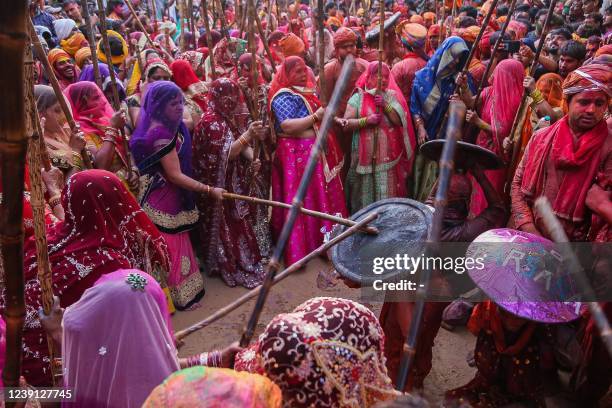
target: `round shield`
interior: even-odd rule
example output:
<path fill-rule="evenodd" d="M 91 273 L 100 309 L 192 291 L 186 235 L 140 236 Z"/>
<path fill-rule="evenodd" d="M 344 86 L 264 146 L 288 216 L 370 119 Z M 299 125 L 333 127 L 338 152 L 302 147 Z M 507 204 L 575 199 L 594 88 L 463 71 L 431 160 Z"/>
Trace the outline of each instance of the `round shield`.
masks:
<path fill-rule="evenodd" d="M 386 31 L 398 22 L 401 12 L 397 12 L 385 20 L 384 25 L 384 30 Z M 377 24 L 375 27 L 366 33 L 366 41 L 372 41 L 378 38 L 379 32 L 381 27 Z"/>
<path fill-rule="evenodd" d="M 510 313 L 529 320 L 546 323 L 562 323 L 578 319 L 582 306 L 580 302 L 572 302 L 577 292 L 573 279 L 562 263 L 562 257 L 554 242 L 539 236 L 511 229 L 503 228 L 488 231 L 478 236 L 470 245 L 466 253 L 466 259 L 472 258 L 476 262 L 470 267 L 466 268 L 470 277 L 477 286 L 481 288 L 490 299 Z"/>
<path fill-rule="evenodd" d="M 455 168 L 468 170 L 476 164 L 480 165 L 485 169 L 498 169 L 504 166 L 503 161 L 493 152 L 485 148 L 469 143 L 458 141 L 454 156 Z M 424 143 L 420 148 L 420 152 L 429 159 L 438 162 L 445 144 L 445 139 L 436 139 Z"/>
<path fill-rule="evenodd" d="M 425 249 L 426 242 L 432 223 L 432 210 L 424 204 L 410 199 L 400 198 L 390 198 L 373 203 L 354 214 L 351 219 L 357 222 L 373 212 L 378 212 L 378 218 L 368 225 L 375 227 L 380 231 L 376 236 L 365 233 L 356 233 L 334 246 L 331 251 L 331 259 L 336 269 L 341 276 L 364 286 L 370 285 L 376 280 L 383 280 L 392 279 L 406 271 L 396 269 L 395 265 L 385 264 L 380 261 L 401 255 L 414 256 L 421 255 Z M 346 230 L 347 226 L 342 226 L 334 232 L 339 234 Z"/>

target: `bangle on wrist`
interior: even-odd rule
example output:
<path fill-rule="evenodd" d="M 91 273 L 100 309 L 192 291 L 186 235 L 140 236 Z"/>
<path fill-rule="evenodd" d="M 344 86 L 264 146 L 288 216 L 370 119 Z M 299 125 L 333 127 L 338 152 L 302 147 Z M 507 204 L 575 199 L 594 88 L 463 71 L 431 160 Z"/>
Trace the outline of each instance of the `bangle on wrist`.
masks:
<path fill-rule="evenodd" d="M 367 117 L 362 117 L 358 119 L 358 126 L 359 128 L 363 128 L 366 127 L 367 123 Z"/>
<path fill-rule="evenodd" d="M 393 108 L 389 102 L 384 108 L 384 112 L 388 114 L 392 112 L 393 110 Z"/>
<path fill-rule="evenodd" d="M 62 195 L 58 194 L 53 196 L 48 200 L 49 205 L 51 208 L 52 209 L 57 206 L 61 204 L 61 196 Z"/>
<path fill-rule="evenodd" d="M 248 142 L 245 137 L 244 135 L 243 135 L 238 138 L 238 142 L 244 147 L 246 147 L 248 146 Z"/>

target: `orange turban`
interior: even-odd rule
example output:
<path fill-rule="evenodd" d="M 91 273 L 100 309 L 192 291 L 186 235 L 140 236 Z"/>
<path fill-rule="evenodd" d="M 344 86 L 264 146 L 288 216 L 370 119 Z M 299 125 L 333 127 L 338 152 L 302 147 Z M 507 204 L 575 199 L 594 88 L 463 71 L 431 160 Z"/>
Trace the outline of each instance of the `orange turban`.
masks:
<path fill-rule="evenodd" d="M 415 23 L 411 23 L 405 20 L 396 27 L 396 32 L 399 36 L 403 44 L 412 48 L 422 48 L 425 44 L 426 39 L 428 31 L 423 25 Z"/>
<path fill-rule="evenodd" d="M 424 24 L 425 21 L 423 17 L 417 14 L 416 14 L 410 17 L 410 23 Z"/>
<path fill-rule="evenodd" d="M 53 48 L 55 49 L 50 50 L 48 54 L 48 60 L 52 67 L 57 63 L 71 59 L 70 55 L 65 51 L 63 49 L 57 48 Z"/>
<path fill-rule="evenodd" d="M 341 27 L 342 25 L 342 21 L 338 18 L 334 16 L 330 16 L 327 20 L 327 25 L 330 26 Z"/>
<path fill-rule="evenodd" d="M 83 34 L 79 32 L 73 34 L 68 38 L 61 41 L 60 44 L 61 48 L 73 57 L 80 48 L 88 46 L 88 43 Z"/>
<path fill-rule="evenodd" d="M 357 43 L 357 35 L 349 28 L 345 27 L 341 27 L 333 34 L 334 45 L 336 48 L 344 44 L 353 43 Z"/>
<path fill-rule="evenodd" d="M 601 47 L 596 51 L 595 56 L 596 57 L 598 57 L 602 55 L 612 55 L 612 44 L 608 44 Z"/>
<path fill-rule="evenodd" d="M 79 49 L 75 54 L 75 61 L 78 67 L 82 69 L 84 63 L 86 59 L 91 57 L 92 56 L 90 47 L 86 47 Z"/>
<path fill-rule="evenodd" d="M 548 103 L 553 107 L 561 107 L 563 98 L 562 88 L 562 84 L 563 80 L 559 74 L 553 73 L 546 73 L 540 77 L 536 83 L 536 88 L 541 91 L 542 94 Z"/>
<path fill-rule="evenodd" d="M 292 33 L 289 33 L 280 40 L 279 43 L 282 52 L 285 57 L 286 58 L 290 56 L 302 56 L 305 49 L 305 45 L 303 41 L 296 35 Z"/>
<path fill-rule="evenodd" d="M 435 13 L 431 12 L 425 12 L 423 15 L 424 22 L 427 23 L 431 23 L 431 24 L 435 23 L 436 16 Z"/>
<path fill-rule="evenodd" d="M 506 21 L 507 17 L 508 16 L 501 16 L 496 20 L 498 24 L 502 24 Z"/>
<path fill-rule="evenodd" d="M 581 67 L 573 71 L 567 76 L 562 85 L 563 93 L 565 97 L 586 91 L 601 91 L 606 93 L 608 97 L 612 97 L 612 72 L 606 65 L 598 64 L 589 64 Z"/>
<path fill-rule="evenodd" d="M 461 28 L 456 31 L 456 35 L 457 35 L 467 42 L 473 43 L 475 42 L 480 31 L 480 27 L 476 26 L 471 26 L 467 28 Z"/>

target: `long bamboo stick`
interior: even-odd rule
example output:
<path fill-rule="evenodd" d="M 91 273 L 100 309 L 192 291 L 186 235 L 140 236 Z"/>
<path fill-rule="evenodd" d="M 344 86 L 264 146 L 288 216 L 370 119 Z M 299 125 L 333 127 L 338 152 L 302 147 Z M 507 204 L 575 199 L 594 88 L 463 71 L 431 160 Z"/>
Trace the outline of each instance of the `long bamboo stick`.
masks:
<path fill-rule="evenodd" d="M 378 55 L 377 89 L 377 95 L 383 95 L 382 86 L 382 70 L 384 51 L 384 33 L 385 9 L 383 0 L 379 0 L 379 32 Z M 378 152 L 378 142 L 380 135 L 380 126 L 376 126 L 374 132 L 371 163 L 372 179 L 372 202 L 377 201 L 376 165 Z M 381 111 L 380 108 L 376 106 L 376 113 L 380 115 Z"/>
<path fill-rule="evenodd" d="M 241 200 L 257 204 L 261 204 L 279 208 L 291 209 L 291 205 L 286 203 L 263 199 L 255 197 L 241 195 L 230 193 L 223 193 L 223 197 L 227 199 Z M 300 207 L 299 210 L 302 214 L 320 218 L 350 227 L 355 225 L 357 222 L 344 218 L 335 216 L 325 213 Z M 366 227 L 361 231 L 367 233 L 376 235 L 379 231 L 374 227 Z"/>
<path fill-rule="evenodd" d="M 568 267 L 571 274 L 584 297 L 588 299 L 595 299 L 595 294 L 574 252 L 569 246 L 569 240 L 561 224 L 554 213 L 550 203 L 546 197 L 542 196 L 535 201 L 534 206 L 536 213 L 540 215 L 545 226 L 551 237 L 554 242 L 563 244 L 560 249 L 563 253 L 564 264 Z M 601 337 L 609 355 L 612 357 L 612 330 L 609 323 L 598 302 L 591 301 L 587 303 L 593 318 L 600 332 Z"/>
<path fill-rule="evenodd" d="M 319 0 L 317 5 L 318 37 L 319 41 L 318 42 L 319 49 L 318 50 L 318 58 L 319 84 L 320 94 L 322 98 L 322 102 L 324 105 L 327 101 L 323 99 L 325 99 L 326 92 L 325 91 L 325 79 L 324 66 L 325 48 L 324 43 L 325 39 L 324 32 L 325 29 L 324 24 L 324 0 Z"/>
<path fill-rule="evenodd" d="M 446 36 L 445 29 L 446 9 L 445 4 L 445 0 L 441 0 L 441 18 L 440 22 L 439 41 L 439 45 L 437 46 L 440 46 Z"/>
<path fill-rule="evenodd" d="M 439 250 L 439 244 L 443 218 L 447 201 L 447 193 L 454 167 L 454 156 L 457 142 L 461 137 L 461 131 L 466 109 L 465 104 L 459 100 L 450 101 L 448 128 L 439 164 L 440 172 L 434 204 L 435 209 L 430 233 L 427 240 L 426 253 L 435 256 Z M 404 347 L 396 385 L 396 389 L 403 391 L 416 351 L 416 343 L 421 323 L 431 275 L 432 271 L 428 268 L 424 268 L 421 272 L 418 289 L 416 294 L 417 298 L 409 330 Z"/>
<path fill-rule="evenodd" d="M 274 279 L 272 283 L 273 285 L 283 280 L 291 274 L 299 270 L 311 260 L 323 255 L 332 247 L 352 235 L 366 228 L 367 224 L 375 220 L 379 214 L 372 213 L 342 233 L 323 244 L 278 274 Z M 176 340 L 181 340 L 187 336 L 210 325 L 233 311 L 251 299 L 258 295 L 260 288 L 254 288 L 226 306 L 218 310 L 214 313 L 203 320 L 185 329 L 175 333 Z"/>
<path fill-rule="evenodd" d="M 88 40 L 92 58 L 92 62 L 94 70 L 94 75 L 95 81 L 99 88 L 102 89 L 102 82 L 99 67 L 99 62 L 97 58 L 95 58 L 96 54 L 96 45 L 93 24 L 92 26 L 87 0 L 80 0 L 82 10 L 86 25 L 88 29 Z"/>
<path fill-rule="evenodd" d="M 262 28 L 261 22 L 257 14 L 256 12 L 254 18 L 255 19 L 256 27 L 259 35 L 262 41 L 264 48 L 265 51 L 271 63 L 271 65 L 273 73 L 276 73 L 276 69 L 269 46 L 267 38 L 268 37 L 264 35 L 264 32 Z"/>
<path fill-rule="evenodd" d="M 521 132 L 517 131 L 519 127 L 523 125 L 524 121 L 520 121 L 520 118 L 525 116 L 527 105 L 528 90 L 524 88 L 523 91 L 521 101 L 513 122 L 511 130 L 508 136 L 513 143 L 513 147 L 512 154 L 508 168 L 505 185 L 505 193 L 509 198 L 512 180 L 515 173 L 511 170 L 514 168 L 520 152 L 521 146 L 520 140 Z M 533 61 L 530 68 L 529 76 L 533 77 L 539 64 L 539 58 L 541 54 L 552 16 L 557 0 L 552 0 L 550 5 L 548 11 Z M 525 118 L 524 120 L 529 120 L 529 118 Z M 516 132 L 516 138 L 514 136 Z"/>
<path fill-rule="evenodd" d="M 225 14 L 221 3 L 221 0 L 219 0 L 219 10 L 220 10 L 219 14 L 219 18 L 221 27 L 222 35 L 226 37 L 229 41 L 229 31 L 227 27 L 227 23 L 225 18 Z M 213 0 L 213 4 L 215 4 L 217 0 Z"/>
<path fill-rule="evenodd" d="M 298 214 L 311 179 L 313 175 L 320 156 L 326 145 L 327 137 L 330 130 L 342 95 L 355 62 L 353 56 L 348 56 L 345 60 L 329 104 L 326 110 L 318 136 L 312 149 L 292 205 L 267 268 L 266 276 L 258 294 L 257 301 L 240 340 L 241 347 L 248 345 L 252 338 L 266 300 L 279 267 L 279 262 L 282 257 L 285 247 L 297 219 Z"/>
<path fill-rule="evenodd" d="M 27 64 L 25 68 L 25 100 L 27 112 L 26 129 L 31 138 L 28 150 L 28 157 L 31 199 L 36 247 L 37 269 L 37 275 L 41 290 L 41 301 L 45 315 L 50 315 L 53 304 L 52 273 L 49 261 L 46 232 L 45 215 L 45 203 L 41 170 L 43 165 L 42 154 L 45 145 L 40 143 L 43 138 L 43 133 L 39 119 L 34 93 L 34 72 L 32 64 Z M 58 372 L 55 362 L 56 354 L 54 347 L 54 343 L 48 334 L 47 340 L 53 384 L 57 386 L 57 381 L 61 374 L 61 370 Z M 26 58 L 32 59 L 32 52 L 29 46 L 26 50 Z"/>
<path fill-rule="evenodd" d="M 3 201 L 0 207 L 0 242 L 5 277 L 6 303 L 4 313 L 6 324 L 6 358 L 2 375 L 4 387 L 18 387 L 21 369 L 22 333 L 25 315 L 23 264 L 23 199 L 26 152 L 27 148 L 26 123 L 24 104 L 24 52 L 28 38 L 27 23 L 28 19 L 26 12 L 28 3 L 24 0 L 0 3 L 0 25 L 2 29 L 0 45 L 0 61 L 2 61 L 2 75 L 0 75 L 0 88 L 5 94 L 0 100 L 0 163 L 3 193 Z"/>
<path fill-rule="evenodd" d="M 213 47 L 213 43 L 210 25 L 208 17 L 207 0 L 202 0 L 201 3 L 202 13 L 204 21 L 206 39 L 209 50 L 209 56 L 211 76 L 212 80 L 216 80 L 217 76 L 215 66 Z"/>
<path fill-rule="evenodd" d="M 97 0 L 99 11 L 99 17 L 101 24 L 102 43 L 106 57 L 110 75 L 112 95 L 113 95 L 113 107 L 115 111 L 119 111 L 121 108 L 120 101 L 114 68 L 112 61 L 112 56 L 107 33 L 107 29 L 105 17 L 103 11 L 103 5 L 102 0 Z M 132 166 L 128 142 L 123 128 L 120 129 L 122 143 L 125 154 L 125 164 L 127 168 L 127 178 L 129 181 L 132 177 Z"/>
<path fill-rule="evenodd" d="M 54 71 L 50 64 L 46 53 L 39 40 L 38 36 L 34 34 L 35 32 L 32 22 L 29 19 L 30 27 L 31 39 L 35 56 L 41 63 L 52 88 L 53 89 L 59 104 L 66 118 L 72 134 L 77 134 L 80 130 L 73 117 L 72 112 L 68 106 L 60 87 Z M 85 147 L 81 151 L 81 155 L 84 167 L 87 169 L 93 168 L 88 152 Z M 91 58 L 96 58 L 94 53 Z"/>

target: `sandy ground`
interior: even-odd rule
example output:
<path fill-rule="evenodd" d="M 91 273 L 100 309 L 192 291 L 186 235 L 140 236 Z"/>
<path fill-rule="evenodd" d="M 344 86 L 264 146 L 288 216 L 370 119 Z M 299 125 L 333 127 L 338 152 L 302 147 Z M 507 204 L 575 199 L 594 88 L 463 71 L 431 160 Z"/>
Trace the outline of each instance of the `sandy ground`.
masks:
<path fill-rule="evenodd" d="M 465 384 L 473 377 L 474 370 L 466 365 L 466 356 L 474 344 L 474 337 L 463 329 L 451 333 L 441 328 L 435 342 L 433 369 L 426 380 L 424 395 L 434 404 L 439 403 L 444 391 Z M 317 278 L 319 271 L 328 267 L 327 263 L 319 258 L 310 262 L 306 268 L 290 276 L 278 284 L 272 289 L 258 326 L 258 335 L 275 314 L 291 311 L 295 306 L 312 297 L 319 296 L 342 297 L 359 301 L 359 290 L 351 289 L 340 283 L 334 287 L 324 290 L 317 288 Z M 222 348 L 239 339 L 255 301 L 251 300 L 217 322 L 187 337 L 179 352 L 182 357 L 209 350 Z M 173 317 L 174 330 L 178 331 L 208 316 L 246 292 L 244 288 L 228 288 L 220 278 L 206 277 L 206 294 L 201 302 L 201 307 L 191 311 L 177 312 Z M 366 304 L 378 315 L 382 304 Z"/>

